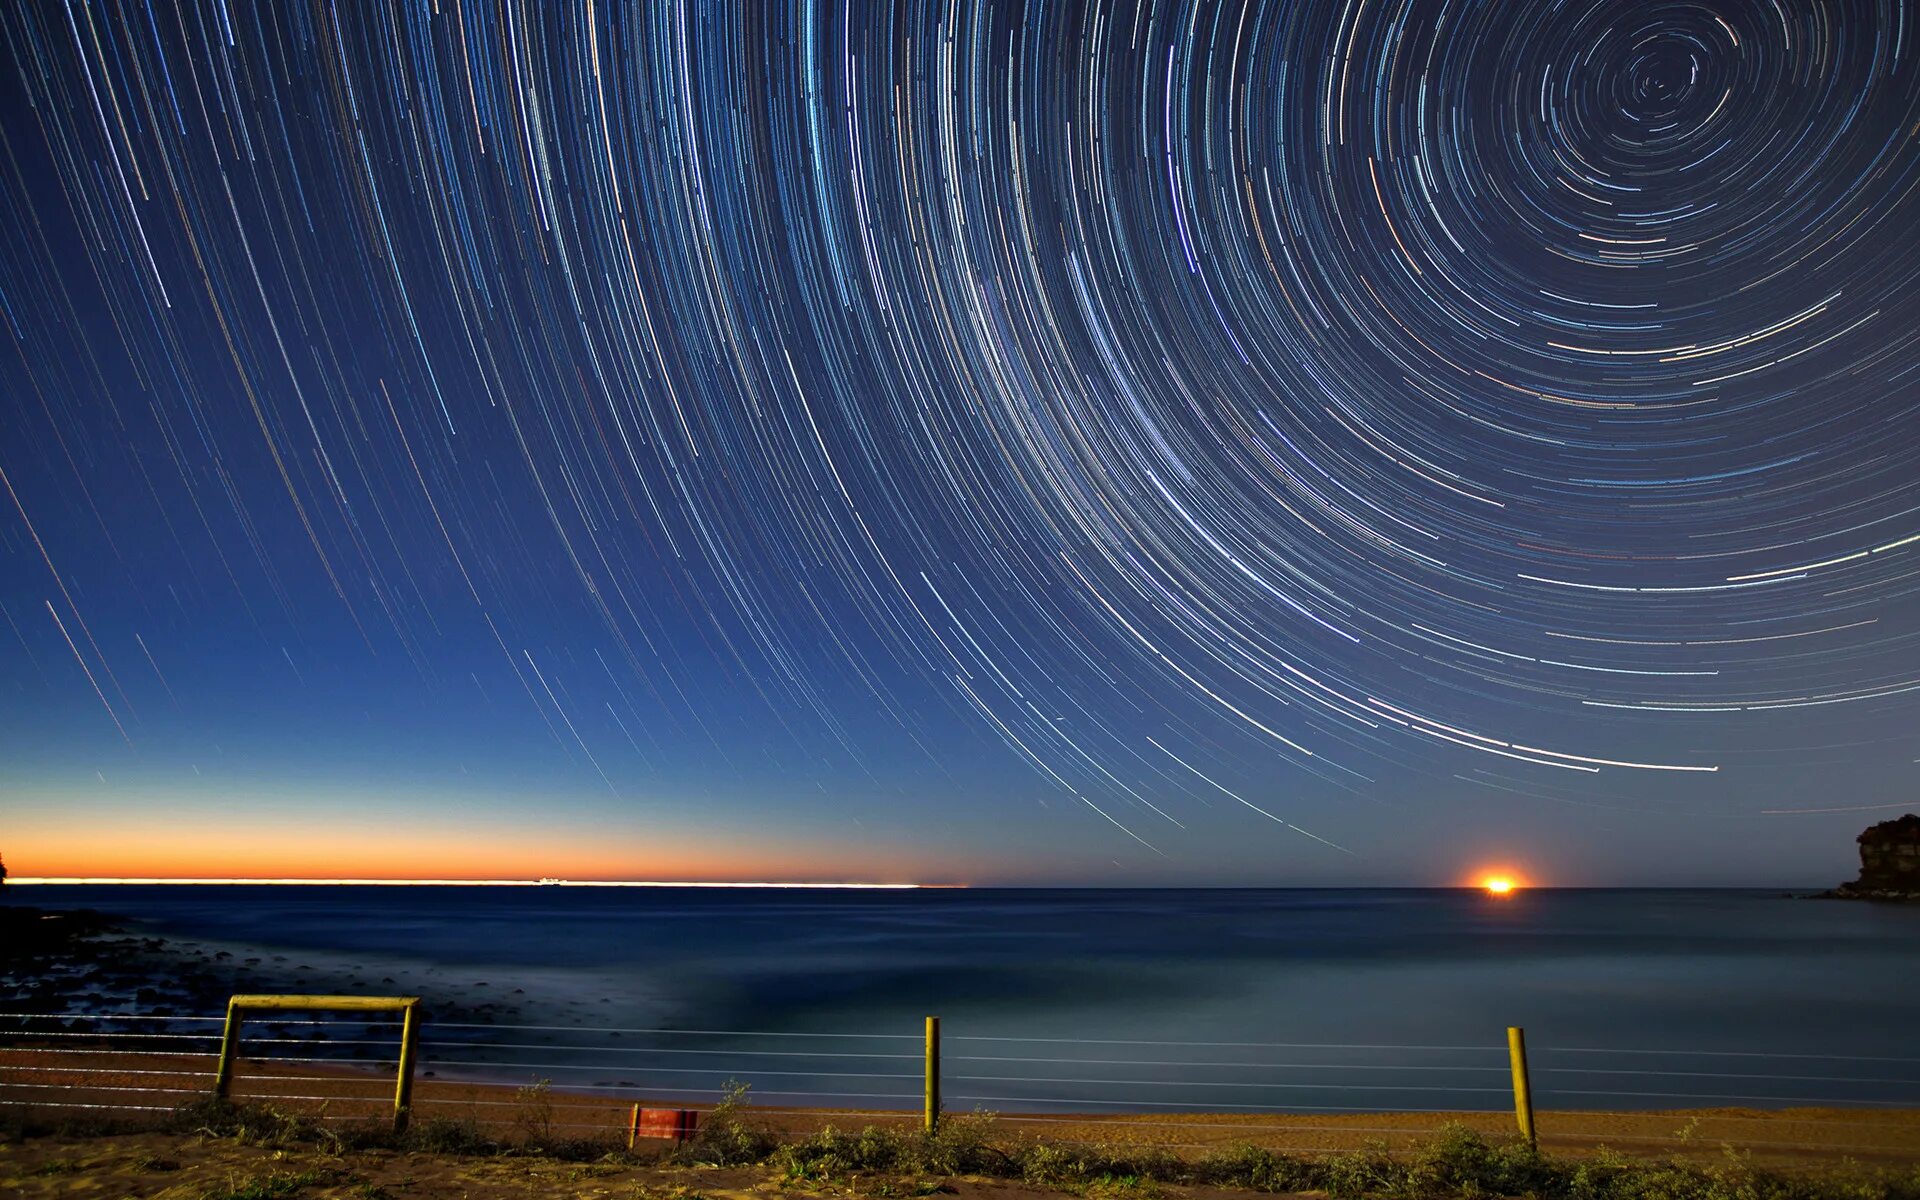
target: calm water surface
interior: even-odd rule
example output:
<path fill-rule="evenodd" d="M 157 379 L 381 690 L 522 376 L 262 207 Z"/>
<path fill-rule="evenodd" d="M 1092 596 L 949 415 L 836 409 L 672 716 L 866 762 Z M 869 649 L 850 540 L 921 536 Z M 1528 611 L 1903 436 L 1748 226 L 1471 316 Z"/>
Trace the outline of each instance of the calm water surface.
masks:
<path fill-rule="evenodd" d="M 132 913 L 161 935 L 277 951 L 321 981 L 373 975 L 434 996 L 512 1002 L 501 1022 L 539 1029 L 436 1029 L 440 1074 L 527 1078 L 661 1095 L 715 1089 L 726 1076 L 748 1079 L 765 1102 L 803 1099 L 857 1106 L 908 1105 L 917 1099 L 921 1017 L 942 1016 L 952 1107 L 1344 1109 L 1498 1108 L 1506 1103 L 1505 1027 L 1526 1026 L 1541 1104 L 1569 1108 L 1920 1102 L 1920 908 L 1791 899 L 1769 891 L 1530 891 L 1502 901 L 1463 891 L 1355 890 L 812 892 L 533 888 L 36 887 L 30 901 Z"/>

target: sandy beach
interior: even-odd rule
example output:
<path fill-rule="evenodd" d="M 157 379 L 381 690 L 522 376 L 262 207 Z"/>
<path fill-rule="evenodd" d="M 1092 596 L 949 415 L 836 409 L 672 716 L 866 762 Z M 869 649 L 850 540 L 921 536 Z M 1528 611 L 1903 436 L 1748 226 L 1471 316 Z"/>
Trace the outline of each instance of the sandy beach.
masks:
<path fill-rule="evenodd" d="M 1587 1155 L 1603 1148 L 1636 1155 L 1692 1158 L 1720 1156 L 1730 1147 L 1772 1164 L 1826 1163 L 1844 1159 L 1895 1164 L 1920 1160 L 1920 1109 L 1715 1108 L 1630 1112 L 1543 1111 L 1536 1115 L 1541 1149 L 1560 1155 Z M 1517 1137 L 1513 1115 L 1496 1113 L 1390 1112 L 1286 1115 L 1233 1113 L 1043 1114 L 1003 1112 L 991 1114 L 947 1114 L 948 1118 L 991 1122 L 995 1135 L 1200 1153 L 1248 1143 L 1279 1152 L 1320 1153 L 1370 1148 L 1411 1149 L 1449 1124 L 1463 1124 L 1497 1141 Z M 59 1048 L 0 1049 L 0 1075 L 9 1104 L 46 1122 L 79 1114 L 107 1115 L 137 1125 L 211 1094 L 214 1060 L 211 1055 L 148 1055 L 135 1058 L 106 1051 Z M 413 1119 L 466 1121 L 495 1136 L 531 1135 L 624 1140 L 632 1101 L 589 1092 L 420 1078 L 413 1087 Z M 310 1062 L 242 1060 L 235 1070 L 232 1099 L 332 1121 L 389 1122 L 393 1111 L 394 1074 Z M 799 1137 L 830 1125 L 845 1132 L 871 1125 L 916 1126 L 920 1113 L 868 1109 L 800 1108 L 753 1104 L 750 1091 L 743 1117 L 783 1137 Z M 711 1102 L 668 1099 L 648 1099 L 649 1107 L 711 1109 Z"/>

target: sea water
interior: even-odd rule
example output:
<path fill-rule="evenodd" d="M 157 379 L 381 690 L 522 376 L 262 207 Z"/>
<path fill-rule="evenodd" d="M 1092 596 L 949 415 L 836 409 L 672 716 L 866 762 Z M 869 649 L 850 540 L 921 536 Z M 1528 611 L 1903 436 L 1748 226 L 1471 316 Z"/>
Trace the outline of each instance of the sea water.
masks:
<path fill-rule="evenodd" d="M 924 1016 L 942 1017 L 945 1098 L 950 1109 L 1245 1111 L 1500 1109 L 1509 1103 L 1507 1027 L 1526 1028 L 1537 1104 L 1567 1109 L 1920 1103 L 1920 908 L 1794 898 L 1775 892 L 1708 890 L 1531 890 L 1502 899 L 1462 890 L 993 890 L 833 891 L 493 887 L 39 886 L 17 898 L 44 906 L 88 906 L 133 917 L 162 937 L 279 956 L 306 972 L 287 986 L 418 991 L 429 1016 L 425 1068 L 442 1077 L 551 1080 L 556 1087 L 615 1089 L 634 1098 L 717 1095 L 729 1079 L 748 1083 L 758 1101 L 885 1109 L 919 1104 Z M 490 1004 L 486 1021 L 433 1022 L 441 1009 Z"/>

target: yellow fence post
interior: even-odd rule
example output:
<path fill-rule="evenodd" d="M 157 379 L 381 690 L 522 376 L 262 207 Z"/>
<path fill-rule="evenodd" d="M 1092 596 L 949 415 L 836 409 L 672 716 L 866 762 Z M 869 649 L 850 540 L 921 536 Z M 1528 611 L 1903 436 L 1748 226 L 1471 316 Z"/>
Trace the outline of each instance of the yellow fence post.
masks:
<path fill-rule="evenodd" d="M 930 1134 L 936 1132 L 940 1108 L 940 1019 L 936 1016 L 927 1016 L 925 1023 L 925 1085 L 924 1130 Z"/>
<path fill-rule="evenodd" d="M 1531 1149 L 1538 1149 L 1523 1029 L 1519 1027 L 1508 1027 L 1508 1040 L 1516 1116 L 1521 1134 Z"/>
<path fill-rule="evenodd" d="M 636 1145 L 640 1124 L 641 1104 L 634 1103 L 631 1110 L 628 1137 L 628 1150 L 633 1151 Z"/>
<path fill-rule="evenodd" d="M 402 1036 L 395 1093 L 393 1126 L 395 1134 L 405 1131 L 410 1115 L 411 1096 L 417 1052 L 418 1028 L 417 1019 L 418 1007 L 417 1000 L 406 1004 L 403 1010 Z"/>
<path fill-rule="evenodd" d="M 230 999 L 226 1014 L 214 1086 L 215 1096 L 224 1100 L 229 1093 L 243 1010 Z"/>
<path fill-rule="evenodd" d="M 399 1011 L 403 1014 L 402 1035 L 395 1094 L 394 1130 L 398 1132 L 405 1130 L 410 1112 L 413 1077 L 417 1057 L 419 997 L 296 995 L 234 995 L 229 998 L 214 1086 L 215 1096 L 224 1099 L 229 1097 L 244 1012 L 251 1010 L 279 1011 L 305 1009 L 342 1012 Z"/>

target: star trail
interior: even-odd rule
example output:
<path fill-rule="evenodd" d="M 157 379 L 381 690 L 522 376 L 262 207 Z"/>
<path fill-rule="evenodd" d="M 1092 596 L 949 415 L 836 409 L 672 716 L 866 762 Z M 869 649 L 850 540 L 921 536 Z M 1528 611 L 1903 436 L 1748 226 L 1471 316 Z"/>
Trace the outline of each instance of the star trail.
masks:
<path fill-rule="evenodd" d="M 1912 6 L 1888 2 L 1299 0 L 1295 3 L 396 4 L 46 3 L 1 8 L 0 437 L 0 802 L 49 847 L 111 821 L 229 812 L 478 821 L 499 842 L 565 827 L 658 877 L 650 845 L 790 847 L 793 874 L 899 860 L 923 876 L 1224 870 L 1233 878 L 1419 877 L 1426 848 L 1488 830 L 1594 878 L 1684 830 L 1726 829 L 1771 870 L 1826 860 L 1803 848 L 1912 793 L 1920 716 L 1920 83 Z"/>

